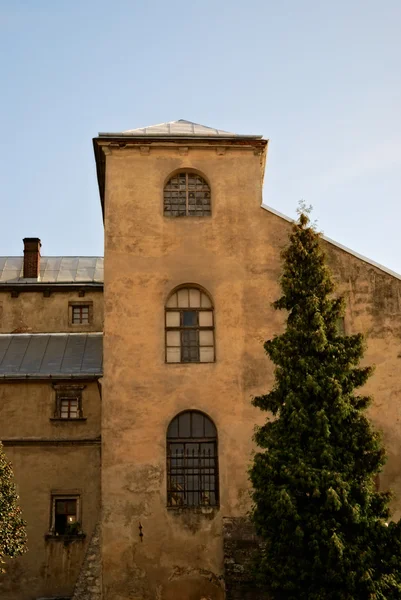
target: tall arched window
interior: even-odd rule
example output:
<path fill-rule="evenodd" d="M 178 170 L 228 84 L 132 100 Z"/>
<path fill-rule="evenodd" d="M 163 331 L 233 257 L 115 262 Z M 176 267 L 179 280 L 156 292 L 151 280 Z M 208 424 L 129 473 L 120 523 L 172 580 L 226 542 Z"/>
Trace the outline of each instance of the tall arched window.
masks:
<path fill-rule="evenodd" d="M 190 410 L 177 415 L 170 423 L 167 433 L 167 498 L 169 506 L 218 506 L 218 471 L 217 432 L 214 423 L 204 414 L 198 411 Z"/>
<path fill-rule="evenodd" d="M 169 179 L 164 188 L 164 216 L 174 217 L 187 216 L 211 216 L 211 194 L 209 184 L 199 175 L 192 172 L 179 172 Z"/>
<path fill-rule="evenodd" d="M 214 345 L 214 319 L 212 302 L 208 295 L 201 289 L 194 287 L 182 287 L 170 295 L 165 307 L 166 351 L 166 363 L 179 363 L 214 362 L 215 358 Z"/>

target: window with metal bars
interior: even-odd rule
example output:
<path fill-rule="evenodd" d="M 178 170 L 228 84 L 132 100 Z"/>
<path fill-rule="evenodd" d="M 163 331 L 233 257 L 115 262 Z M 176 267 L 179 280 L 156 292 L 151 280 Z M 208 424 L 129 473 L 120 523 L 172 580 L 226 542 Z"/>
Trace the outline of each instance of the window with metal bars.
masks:
<path fill-rule="evenodd" d="M 191 172 L 180 172 L 169 179 L 164 189 L 164 215 L 169 217 L 192 216 L 211 216 L 211 192 L 208 183 L 198 174 Z"/>
<path fill-rule="evenodd" d="M 166 304 L 165 314 L 166 363 L 196 363 L 214 362 L 215 358 L 214 325 L 214 317 L 211 299 L 205 291 L 194 287 L 181 287 L 170 295 Z"/>
<path fill-rule="evenodd" d="M 217 430 L 212 421 L 204 414 L 198 411 L 187 411 L 176 416 L 170 423 L 167 433 L 167 506 L 175 507 L 217 506 L 219 502 L 218 475 Z"/>

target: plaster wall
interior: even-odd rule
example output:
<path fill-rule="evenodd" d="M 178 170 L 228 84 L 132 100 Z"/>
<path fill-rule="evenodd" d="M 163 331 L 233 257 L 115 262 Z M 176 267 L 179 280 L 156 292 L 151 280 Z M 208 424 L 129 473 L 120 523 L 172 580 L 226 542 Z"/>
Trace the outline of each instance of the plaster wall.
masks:
<path fill-rule="evenodd" d="M 0 333 L 26 333 L 99 332 L 103 330 L 103 290 L 86 292 L 84 297 L 80 297 L 78 292 L 52 292 L 49 297 L 44 296 L 42 291 L 34 292 L 21 292 L 16 298 L 12 297 L 10 292 L 5 292 L 0 290 Z M 69 302 L 78 302 L 84 304 L 88 302 L 93 302 L 93 321 L 88 325 L 73 325 L 69 323 Z"/>
<path fill-rule="evenodd" d="M 6 455 L 12 463 L 23 515 L 27 523 L 28 545 L 27 554 L 6 562 L 6 574 L 0 578 L 0 596 L 2 600 L 32 600 L 49 597 L 71 597 L 85 553 L 100 511 L 100 446 L 69 445 L 56 447 L 32 446 L 17 446 L 5 448 Z M 53 491 L 79 493 L 81 500 L 81 524 L 86 537 L 66 544 L 61 540 L 54 538 L 44 539 L 50 528 L 51 496 Z"/>
<path fill-rule="evenodd" d="M 0 440 L 4 441 L 6 457 L 11 460 L 23 515 L 27 523 L 28 543 L 28 552 L 22 556 L 7 562 L 6 574 L 0 577 L 0 599 L 5 600 L 30 600 L 42 597 L 71 595 L 84 557 L 87 544 L 99 515 L 100 505 L 100 397 L 97 381 L 79 382 L 86 387 L 82 393 L 82 407 L 86 421 L 52 421 L 55 405 L 55 391 L 49 381 L 31 381 L 26 382 L 2 382 L 0 386 Z M 50 528 L 51 494 L 55 493 L 74 493 L 80 496 L 81 512 L 81 524 L 86 538 L 73 541 L 66 545 L 60 539 L 44 539 Z"/>
<path fill-rule="evenodd" d="M 252 396 L 270 389 L 274 372 L 264 353 L 262 342 L 282 330 L 285 315 L 273 310 L 270 304 L 279 296 L 280 250 L 287 243 L 290 223 L 261 208 L 262 192 L 260 157 L 248 148 L 229 149 L 226 154 L 217 154 L 215 148 L 191 148 L 186 156 L 172 147 L 152 147 L 147 155 L 131 148 L 108 150 L 106 171 L 104 388 L 102 424 L 102 539 L 104 600 L 137 600 L 181 598 L 198 600 L 202 595 L 215 600 L 223 597 L 221 579 L 223 564 L 222 518 L 244 516 L 250 507 L 247 471 L 253 451 L 252 434 L 255 425 L 266 418 L 249 404 Z M 380 485 L 395 489 L 394 514 L 401 517 L 401 480 L 399 475 L 401 391 L 399 347 L 401 334 L 400 281 L 327 243 L 330 264 L 348 301 L 346 332 L 363 331 L 369 340 L 366 361 L 378 366 L 367 388 L 376 396 L 370 415 L 384 433 L 389 459 Z M 210 416 L 217 426 L 219 441 L 220 508 L 193 510 L 166 508 L 166 434 L 169 422 L 180 411 L 197 408 Z M 164 342 L 164 304 L 169 293 L 177 284 L 198 283 L 209 291 L 215 305 L 216 362 L 208 364 L 166 364 Z M 212 195 L 212 216 L 203 218 L 163 218 L 162 187 L 172 172 L 182 169 L 197 169 L 210 183 Z"/>
<path fill-rule="evenodd" d="M 101 415 L 101 404 L 99 388 L 96 381 L 74 381 L 68 380 L 64 382 L 67 386 L 73 385 L 84 386 L 82 393 L 82 407 L 84 420 L 53 420 L 56 404 L 56 392 L 50 380 L 45 381 L 32 381 L 0 382 L 0 440 L 17 439 L 86 439 L 100 437 Z M 52 383 L 63 384 L 63 380 L 57 380 Z"/>

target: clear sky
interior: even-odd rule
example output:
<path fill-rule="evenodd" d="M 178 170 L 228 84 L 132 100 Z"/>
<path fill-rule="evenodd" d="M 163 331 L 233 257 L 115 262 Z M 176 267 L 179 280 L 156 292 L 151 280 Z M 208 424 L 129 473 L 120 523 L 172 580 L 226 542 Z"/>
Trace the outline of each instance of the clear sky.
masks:
<path fill-rule="evenodd" d="M 103 231 L 91 139 L 100 131 L 121 131 L 181 118 L 238 133 L 262 134 L 270 140 L 263 203 L 293 218 L 300 198 L 314 206 L 314 217 L 326 235 L 384 265 L 401 273 L 401 0 L 206 0 L 0 0 L 1 123 L 0 166 L 1 222 L 0 255 L 21 255 L 23 236 L 40 236 L 43 255 L 102 255 Z"/>

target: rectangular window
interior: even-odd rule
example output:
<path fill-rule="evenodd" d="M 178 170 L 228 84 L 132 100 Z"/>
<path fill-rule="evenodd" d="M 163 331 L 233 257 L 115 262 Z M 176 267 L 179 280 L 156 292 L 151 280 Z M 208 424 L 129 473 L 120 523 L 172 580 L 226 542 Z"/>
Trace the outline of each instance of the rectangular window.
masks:
<path fill-rule="evenodd" d="M 75 302 L 69 302 L 69 325 L 88 325 L 92 324 L 93 320 L 93 302 L 73 301 Z"/>
<path fill-rule="evenodd" d="M 64 398 L 60 397 L 60 418 L 79 418 L 79 398 Z"/>
<path fill-rule="evenodd" d="M 66 495 L 58 494 L 52 496 L 51 532 L 54 535 L 76 535 L 80 533 L 81 527 L 79 514 L 80 506 L 80 497 L 77 495 Z"/>
<path fill-rule="evenodd" d="M 72 323 L 75 324 L 89 324 L 89 306 L 85 305 L 80 305 L 76 306 L 72 306 Z"/>
<path fill-rule="evenodd" d="M 79 419 L 84 420 L 82 406 L 82 393 L 86 386 L 85 385 L 69 384 L 54 384 L 53 387 L 55 390 L 55 408 L 53 418 L 56 420 L 68 420 Z"/>

